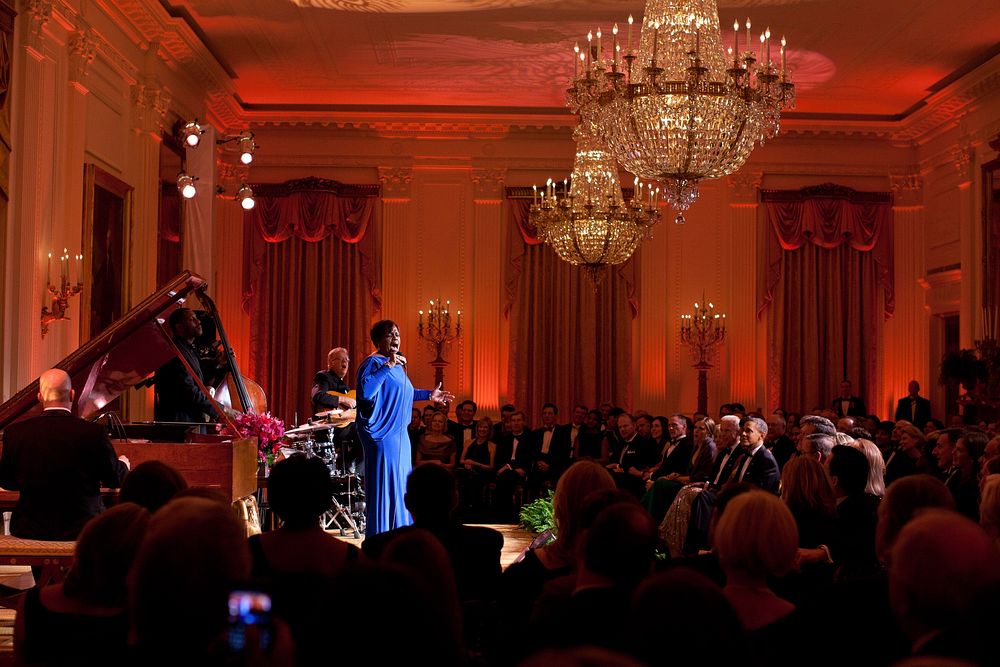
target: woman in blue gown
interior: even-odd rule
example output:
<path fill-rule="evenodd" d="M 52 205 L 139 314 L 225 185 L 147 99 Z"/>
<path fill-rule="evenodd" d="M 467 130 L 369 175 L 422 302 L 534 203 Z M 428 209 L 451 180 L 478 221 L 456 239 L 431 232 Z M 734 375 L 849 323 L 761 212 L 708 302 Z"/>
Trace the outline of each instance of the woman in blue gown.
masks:
<path fill-rule="evenodd" d="M 357 385 L 357 433 L 364 449 L 365 463 L 366 537 L 413 523 L 403 501 L 407 479 L 412 467 L 411 446 L 407 430 L 414 401 L 428 400 L 446 403 L 455 398 L 449 392 L 441 390 L 440 384 L 435 390 L 415 390 L 405 372 L 406 359 L 399 353 L 400 341 L 399 329 L 390 319 L 375 323 L 371 331 L 371 339 L 377 350 L 359 366 Z"/>

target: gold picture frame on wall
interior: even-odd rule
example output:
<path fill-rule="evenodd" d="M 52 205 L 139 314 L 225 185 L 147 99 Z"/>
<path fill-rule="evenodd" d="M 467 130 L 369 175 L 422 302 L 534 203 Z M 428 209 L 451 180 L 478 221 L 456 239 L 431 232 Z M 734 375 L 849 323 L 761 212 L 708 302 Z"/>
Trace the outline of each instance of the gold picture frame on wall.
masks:
<path fill-rule="evenodd" d="M 83 291 L 80 298 L 80 343 L 89 340 L 125 314 L 130 309 L 131 240 L 134 188 L 96 165 L 89 163 L 84 165 L 83 234 L 81 246 L 83 257 Z"/>

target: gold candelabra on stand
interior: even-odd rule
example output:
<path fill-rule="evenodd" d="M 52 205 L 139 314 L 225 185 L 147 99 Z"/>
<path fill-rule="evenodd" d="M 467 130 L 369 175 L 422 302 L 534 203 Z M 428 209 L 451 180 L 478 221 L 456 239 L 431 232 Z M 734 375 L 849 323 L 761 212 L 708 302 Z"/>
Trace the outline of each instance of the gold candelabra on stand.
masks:
<path fill-rule="evenodd" d="M 71 257 L 76 260 L 77 270 L 77 282 L 73 283 L 70 276 L 70 255 L 65 247 L 59 259 L 60 265 L 60 283 L 58 288 L 52 284 L 51 275 L 51 265 L 52 253 L 48 253 L 46 291 L 51 297 L 51 308 L 43 304 L 41 310 L 41 334 L 43 338 L 48 332 L 50 323 L 57 321 L 70 319 L 66 316 L 69 298 L 78 295 L 82 290 L 82 253 Z"/>
<path fill-rule="evenodd" d="M 707 359 L 710 350 L 724 341 L 726 334 L 726 314 L 716 313 L 714 304 L 705 300 L 704 295 L 700 305 L 696 301 L 692 315 L 681 315 L 681 341 L 689 346 L 699 359 L 693 366 L 698 372 L 698 412 L 707 413 L 707 372 L 714 366 Z"/>
<path fill-rule="evenodd" d="M 422 310 L 418 310 L 418 336 L 427 343 L 436 356 L 429 364 L 435 369 L 435 384 L 443 384 L 444 376 L 444 368 L 450 363 L 443 358 L 443 350 L 446 345 L 459 338 L 461 334 L 461 311 L 456 311 L 456 320 L 453 327 L 450 311 L 450 301 L 443 301 L 439 298 L 435 303 L 433 299 L 429 301 L 430 307 L 426 312 Z"/>

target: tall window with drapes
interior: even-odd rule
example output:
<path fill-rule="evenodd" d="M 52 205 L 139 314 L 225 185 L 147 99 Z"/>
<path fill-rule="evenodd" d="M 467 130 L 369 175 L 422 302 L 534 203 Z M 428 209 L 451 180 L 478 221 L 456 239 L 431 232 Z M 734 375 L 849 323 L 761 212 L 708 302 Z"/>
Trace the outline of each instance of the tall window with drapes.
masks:
<path fill-rule="evenodd" d="M 883 322 L 894 310 L 892 193 L 864 192 L 829 184 L 795 191 L 762 191 L 761 197 L 767 230 L 764 282 L 758 315 L 767 317 L 768 339 L 768 395 L 771 409 L 780 406 L 792 410 L 808 410 L 829 406 L 844 379 L 852 381 L 854 392 L 872 405 L 875 395 Z"/>
<path fill-rule="evenodd" d="M 533 423 L 538 421 L 543 402 L 554 402 L 566 414 L 576 402 L 594 407 L 604 400 L 631 409 L 632 397 L 632 323 L 638 312 L 638 253 L 623 265 L 611 268 L 596 288 L 581 269 L 566 262 L 539 239 L 528 215 L 531 202 L 531 189 L 509 187 L 507 202 L 508 215 L 505 278 L 506 294 L 505 315 L 510 321 L 510 344 L 508 370 L 508 397 L 528 414 Z"/>
<path fill-rule="evenodd" d="M 251 319 L 250 376 L 266 389 L 271 413 L 290 421 L 297 411 L 300 421 L 311 414 L 310 391 L 315 372 L 326 368 L 326 354 L 332 347 L 347 347 L 352 359 L 351 374 L 359 361 L 370 351 L 369 330 L 374 315 L 380 308 L 380 252 L 377 220 L 378 186 L 354 186 L 313 178 L 276 185 L 253 185 L 258 205 L 246 216 L 250 226 L 245 235 L 244 305 Z"/>

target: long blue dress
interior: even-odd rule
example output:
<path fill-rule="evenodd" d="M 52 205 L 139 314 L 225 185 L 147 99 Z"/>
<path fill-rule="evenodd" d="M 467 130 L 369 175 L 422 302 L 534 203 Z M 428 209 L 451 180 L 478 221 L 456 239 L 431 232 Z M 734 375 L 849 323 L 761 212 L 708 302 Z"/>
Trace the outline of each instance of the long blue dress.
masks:
<path fill-rule="evenodd" d="M 414 401 L 429 400 L 431 391 L 414 389 L 402 365 L 386 366 L 387 357 L 375 353 L 368 357 L 358 369 L 357 392 L 357 432 L 363 447 L 365 460 L 366 537 L 413 523 L 403 501 L 407 479 L 412 467 L 411 444 L 406 430 Z"/>

